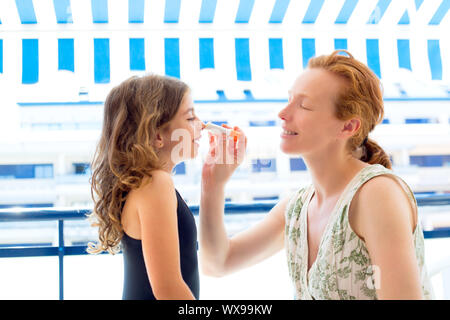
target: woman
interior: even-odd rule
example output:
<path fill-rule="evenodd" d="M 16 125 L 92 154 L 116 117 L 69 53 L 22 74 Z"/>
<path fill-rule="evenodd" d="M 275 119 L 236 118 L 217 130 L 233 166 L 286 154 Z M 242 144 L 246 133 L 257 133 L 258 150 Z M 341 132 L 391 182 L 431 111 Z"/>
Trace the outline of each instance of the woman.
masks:
<path fill-rule="evenodd" d="M 257 263 L 285 247 L 290 275 L 297 299 L 417 299 L 430 298 L 430 286 L 424 263 L 424 240 L 417 214 L 417 206 L 413 193 L 403 180 L 392 172 L 389 157 L 368 135 L 383 118 L 383 103 L 379 80 L 370 69 L 345 52 L 348 56 L 341 55 L 336 51 L 330 55 L 311 58 L 308 67 L 295 81 L 289 93 L 289 103 L 278 113 L 282 122 L 281 149 L 284 153 L 302 156 L 312 178 L 312 184 L 295 192 L 292 196 L 280 201 L 259 224 L 228 239 L 225 232 L 223 220 L 224 185 L 238 165 L 205 164 L 202 175 L 202 193 L 200 211 L 200 254 L 202 269 L 206 274 L 220 276 Z"/>
<path fill-rule="evenodd" d="M 124 260 L 124 278 L 123 299 L 199 299 L 199 278 L 197 256 L 197 237 L 195 221 L 191 212 L 174 186 L 171 173 L 177 163 L 196 156 L 202 125 L 195 113 L 189 89 L 184 83 L 176 79 L 154 75 L 143 77 L 133 77 L 123 82 L 109 93 L 104 106 L 104 121 L 101 137 L 93 163 L 92 190 L 95 205 L 92 217 L 96 219 L 99 230 L 99 244 L 90 246 L 89 252 L 96 253 L 107 250 L 112 253 L 117 252 L 121 242 Z"/>

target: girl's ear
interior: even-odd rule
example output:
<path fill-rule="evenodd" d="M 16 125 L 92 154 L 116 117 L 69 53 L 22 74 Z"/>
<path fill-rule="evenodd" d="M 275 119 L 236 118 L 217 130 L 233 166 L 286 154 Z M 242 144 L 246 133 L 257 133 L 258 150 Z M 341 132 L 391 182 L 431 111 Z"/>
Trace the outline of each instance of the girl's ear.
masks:
<path fill-rule="evenodd" d="M 155 148 L 160 149 L 164 146 L 164 143 L 163 138 L 160 132 L 158 131 L 156 134 L 156 136 L 154 140 L 153 145 Z"/>

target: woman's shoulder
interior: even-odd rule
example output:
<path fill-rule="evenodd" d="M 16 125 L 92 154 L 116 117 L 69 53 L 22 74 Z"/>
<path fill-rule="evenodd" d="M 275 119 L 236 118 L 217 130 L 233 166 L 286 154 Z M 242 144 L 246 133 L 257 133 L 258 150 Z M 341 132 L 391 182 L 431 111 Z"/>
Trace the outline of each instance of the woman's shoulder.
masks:
<path fill-rule="evenodd" d="M 352 211 L 354 215 L 358 216 L 357 220 L 368 226 L 372 226 L 377 224 L 386 225 L 409 223 L 413 226 L 416 224 L 416 203 L 412 192 L 404 181 L 390 170 L 386 171 L 369 178 L 359 189 L 352 201 Z"/>

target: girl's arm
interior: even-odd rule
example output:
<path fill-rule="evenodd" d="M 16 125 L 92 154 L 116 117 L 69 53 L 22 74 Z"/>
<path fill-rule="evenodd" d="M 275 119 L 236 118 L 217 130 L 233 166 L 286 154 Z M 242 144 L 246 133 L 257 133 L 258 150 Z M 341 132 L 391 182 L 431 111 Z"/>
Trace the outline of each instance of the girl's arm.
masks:
<path fill-rule="evenodd" d="M 376 284 L 378 299 L 423 299 L 418 263 L 416 258 L 413 231 L 417 223 L 416 214 L 403 188 L 394 180 L 387 176 L 379 176 L 370 180 L 360 189 L 355 208 L 355 228 L 365 241 L 372 262 L 374 266 L 375 279 L 380 281 Z"/>
<path fill-rule="evenodd" d="M 192 293 L 182 277 L 180 263 L 177 212 L 177 199 L 172 179 L 169 173 L 162 171 L 155 171 L 150 182 L 140 188 L 136 194 L 136 200 L 141 229 L 142 248 L 146 267 L 148 275 L 154 295 L 158 299 L 171 299 L 176 300 L 195 299 Z"/>

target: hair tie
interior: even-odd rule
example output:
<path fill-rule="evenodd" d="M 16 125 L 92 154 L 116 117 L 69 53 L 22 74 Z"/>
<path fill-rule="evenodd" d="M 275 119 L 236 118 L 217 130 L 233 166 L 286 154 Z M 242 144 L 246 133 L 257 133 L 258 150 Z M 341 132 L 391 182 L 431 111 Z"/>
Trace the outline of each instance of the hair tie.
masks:
<path fill-rule="evenodd" d="M 368 136 L 366 136 L 366 137 L 363 141 L 361 145 L 360 144 L 361 147 L 366 144 L 368 140 Z"/>

